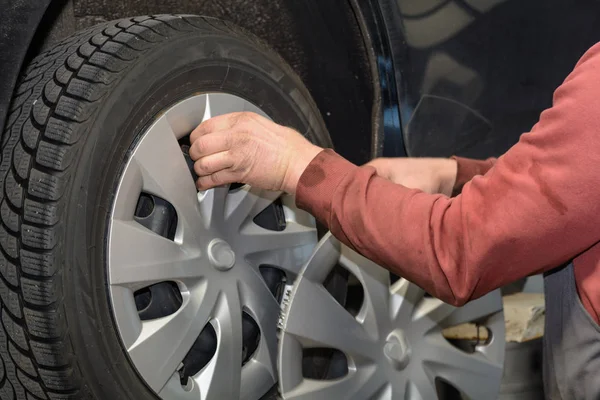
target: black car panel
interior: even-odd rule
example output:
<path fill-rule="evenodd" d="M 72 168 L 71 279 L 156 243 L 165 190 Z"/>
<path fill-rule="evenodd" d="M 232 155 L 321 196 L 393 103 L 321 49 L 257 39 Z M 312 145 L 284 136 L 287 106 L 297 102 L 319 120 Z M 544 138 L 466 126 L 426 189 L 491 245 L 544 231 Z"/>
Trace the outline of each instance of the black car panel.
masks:
<path fill-rule="evenodd" d="M 381 0 L 380 4 L 385 18 L 396 71 L 403 132 L 407 154 L 414 156 L 448 156 L 454 154 L 481 158 L 500 155 L 516 142 L 521 134 L 530 130 L 543 110 L 551 105 L 553 92 L 563 81 L 587 49 L 600 40 L 600 2 L 587 0 Z"/>

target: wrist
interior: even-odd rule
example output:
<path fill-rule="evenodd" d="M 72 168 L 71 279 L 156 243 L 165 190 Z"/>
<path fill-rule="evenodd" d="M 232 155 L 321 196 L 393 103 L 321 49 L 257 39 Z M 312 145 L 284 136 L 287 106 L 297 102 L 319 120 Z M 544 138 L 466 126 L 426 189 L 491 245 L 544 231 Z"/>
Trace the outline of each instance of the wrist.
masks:
<path fill-rule="evenodd" d="M 283 184 L 282 190 L 288 194 L 295 195 L 300 178 L 308 166 L 312 161 L 323 149 L 310 143 L 307 147 L 295 152 L 294 156 L 289 158 L 291 159 Z"/>
<path fill-rule="evenodd" d="M 456 181 L 458 168 L 456 160 L 452 159 L 440 159 L 439 173 L 440 183 L 440 187 L 439 191 L 443 194 L 450 197 L 452 195 Z"/>

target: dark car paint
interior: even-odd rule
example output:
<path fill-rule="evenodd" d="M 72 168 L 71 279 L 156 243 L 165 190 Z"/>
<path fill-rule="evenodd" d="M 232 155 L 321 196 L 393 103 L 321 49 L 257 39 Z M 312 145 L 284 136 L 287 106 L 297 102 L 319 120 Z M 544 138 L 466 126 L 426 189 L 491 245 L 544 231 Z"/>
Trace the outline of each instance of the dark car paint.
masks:
<path fill-rule="evenodd" d="M 480 158 L 499 155 L 511 147 L 522 133 L 528 132 L 537 121 L 541 112 L 552 104 L 553 91 L 560 85 L 586 50 L 600 40 L 600 2 L 591 0 L 380 0 L 396 69 L 396 77 L 402 120 L 402 134 L 408 154 L 412 156 L 447 156 L 455 154 Z"/>
<path fill-rule="evenodd" d="M 370 44 L 370 54 L 373 77 L 375 81 L 374 88 L 375 92 L 374 107 L 373 152 L 373 156 L 406 156 L 403 137 L 401 133 L 399 100 L 393 60 L 390 45 L 391 41 L 386 30 L 384 17 L 382 11 L 386 11 L 383 5 L 378 4 L 378 0 L 356 0 L 352 2 L 357 11 L 362 17 L 358 19 L 363 23 L 363 33 Z"/>
<path fill-rule="evenodd" d="M 536 123 L 539 113 L 551 105 L 553 91 L 564 79 L 584 52 L 600 39 L 600 2 L 592 0 L 395 0 L 350 0 L 358 17 L 367 46 L 372 76 L 374 80 L 372 155 L 448 156 L 454 154 L 476 157 L 496 156 L 505 151 Z M 0 0 L 4 16 L 0 32 L 0 127 L 4 124 L 10 98 L 30 42 L 50 0 Z"/>

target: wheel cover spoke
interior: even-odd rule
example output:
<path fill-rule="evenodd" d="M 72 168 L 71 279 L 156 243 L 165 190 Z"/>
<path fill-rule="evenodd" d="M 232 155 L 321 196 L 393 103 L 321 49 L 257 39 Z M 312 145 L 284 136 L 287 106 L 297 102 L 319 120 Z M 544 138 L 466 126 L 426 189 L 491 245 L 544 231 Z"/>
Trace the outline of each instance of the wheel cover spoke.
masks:
<path fill-rule="evenodd" d="M 340 350 L 359 361 L 364 362 L 371 359 L 375 348 L 364 327 L 341 306 L 332 297 L 322 286 L 318 286 L 304 279 L 296 288 L 295 296 L 302 296 L 307 299 L 304 307 L 298 310 L 294 317 L 286 319 L 286 332 L 297 337 L 307 347 L 317 347 L 324 346 Z M 332 330 L 331 326 L 335 326 L 339 329 Z M 307 321 L 314 321 L 314 323 L 307 323 Z"/>
<path fill-rule="evenodd" d="M 237 227 L 241 226 L 243 222 L 248 222 L 276 200 L 282 194 L 279 192 L 267 191 L 245 185 L 240 188 L 236 191 L 229 194 L 225 206 L 225 218 L 228 224 L 231 224 Z"/>
<path fill-rule="evenodd" d="M 371 366 L 351 373 L 347 376 L 340 379 L 329 381 L 323 381 L 306 379 L 302 383 L 286 393 L 286 399 L 301 400 L 328 400 L 337 399 L 360 400 L 373 398 L 373 395 L 380 391 L 387 383 L 383 380 L 381 375 L 375 373 L 375 366 Z"/>
<path fill-rule="evenodd" d="M 240 241 L 242 242 L 241 247 L 242 254 L 247 256 L 252 254 L 283 249 L 288 249 L 314 244 L 317 238 L 317 234 L 316 229 L 292 222 L 287 224 L 286 228 L 282 231 L 278 232 L 265 229 L 255 224 L 249 224 L 242 229 Z"/>
<path fill-rule="evenodd" d="M 402 321 L 411 319 L 415 308 L 423 298 L 425 294 L 424 290 L 406 280 L 406 279 L 401 278 L 391 286 L 390 291 L 392 295 L 391 302 L 391 318 L 396 321 Z"/>
<path fill-rule="evenodd" d="M 289 276 L 294 276 L 299 273 L 302 267 L 309 258 L 314 248 L 314 243 L 309 243 L 304 245 L 278 249 L 267 251 L 254 252 L 246 256 L 246 261 L 254 267 L 258 267 L 261 265 L 275 265 L 287 272 Z"/>
<path fill-rule="evenodd" d="M 194 384 L 188 391 L 181 384 L 180 379 L 175 373 L 163 388 L 158 394 L 163 398 L 167 399 L 188 400 L 196 400 L 201 398 L 201 395 L 199 386 Z"/>
<path fill-rule="evenodd" d="M 224 186 L 211 189 L 199 195 L 201 212 L 203 222 L 203 226 L 207 229 L 224 224 L 224 218 L 223 214 L 224 210 L 224 204 L 228 196 L 229 185 Z"/>
<path fill-rule="evenodd" d="M 390 282 L 390 276 L 388 272 L 371 261 L 350 250 L 345 246 L 342 252 L 341 264 L 357 278 L 363 287 L 364 293 L 363 308 L 358 318 L 361 319 L 363 325 L 369 332 L 371 336 L 375 338 L 380 336 L 382 332 L 390 330 L 390 294 L 389 290 Z"/>
<path fill-rule="evenodd" d="M 125 285 L 134 290 L 159 282 L 168 280 L 183 281 L 192 278 L 198 278 L 202 277 L 202 271 L 199 267 L 199 252 L 187 248 L 154 233 L 134 221 L 124 221 L 114 220 L 112 227 L 110 262 L 114 267 L 110 271 L 110 277 L 113 284 Z M 131 252 L 132 248 L 136 248 L 138 252 Z"/>
<path fill-rule="evenodd" d="M 442 338 L 438 337 L 437 340 L 432 340 L 427 343 L 431 346 L 423 347 L 423 357 L 425 367 L 435 372 L 437 376 L 450 382 L 458 389 L 465 393 L 469 398 L 476 399 L 486 398 L 489 394 L 490 387 L 496 386 L 501 378 L 502 374 L 502 363 L 494 362 L 486 358 L 480 353 L 467 354 L 455 348 Z M 477 386 L 472 384 L 474 380 L 478 382 Z"/>
<path fill-rule="evenodd" d="M 183 231 L 178 233 L 190 242 L 199 240 L 195 231 L 201 223 L 195 185 L 178 143 L 177 138 L 164 115 L 151 126 L 132 155 L 131 163 L 136 163 L 142 175 L 143 190 L 169 201 L 176 209 Z"/>
<path fill-rule="evenodd" d="M 434 382 L 425 369 L 421 368 L 418 375 L 413 379 L 406 382 L 406 386 L 404 387 L 394 386 L 394 395 L 393 399 L 399 398 L 403 398 L 407 400 L 424 400 L 435 399 L 437 398 L 437 394 Z"/>
<path fill-rule="evenodd" d="M 193 96 L 176 104 L 158 117 L 140 137 L 125 165 L 115 196 L 110 220 L 107 255 L 109 288 L 116 324 L 123 344 L 131 361 L 148 386 L 164 399 L 192 400 L 233 399 L 258 400 L 277 382 L 277 324 L 280 308 L 258 267 L 265 265 L 282 269 L 289 283 L 297 275 L 317 243 L 315 220 L 295 208 L 295 204 L 287 199 L 283 207 L 287 228 L 280 232 L 264 229 L 254 223 L 254 218 L 277 199 L 290 197 L 277 192 L 265 191 L 246 186 L 230 191 L 228 185 L 203 192 L 197 191 L 179 141 L 205 119 L 232 112 L 249 111 L 268 117 L 259 108 L 239 97 L 222 93 L 210 93 Z M 175 236 L 164 237 L 139 222 L 138 201 L 142 193 L 160 198 L 172 205 L 177 214 Z M 150 293 L 165 282 L 175 282 L 183 302 L 169 315 L 142 321 L 138 312 L 137 293 Z M 197 373 L 179 369 L 208 323 L 212 326 L 216 335 L 216 349 L 211 359 Z M 259 328 L 258 346 L 242 367 L 242 324 L 243 313 L 249 314 Z M 231 253 L 220 253 L 211 246 L 216 238 L 223 248 L 230 248 L 234 261 L 222 263 L 218 258 Z M 187 377 L 187 385 L 179 376 Z"/>
<path fill-rule="evenodd" d="M 258 319 L 257 323 L 260 325 L 261 321 L 265 324 L 269 324 L 277 319 L 279 314 L 279 304 L 269 291 L 259 272 L 251 266 L 246 265 L 240 273 L 239 288 L 243 307 L 247 309 Z M 273 332 L 275 331 L 275 326 L 272 326 Z"/>
<path fill-rule="evenodd" d="M 213 358 L 200 374 L 197 381 L 206 400 L 217 400 L 227 398 L 233 393 L 240 393 L 241 373 L 231 373 L 234 366 L 242 366 L 242 318 L 241 307 L 238 290 L 234 287 L 226 291 L 221 292 L 215 313 L 216 317 L 216 327 L 219 345 Z"/>
<path fill-rule="evenodd" d="M 460 308 L 453 307 L 425 294 L 423 290 L 402 279 L 391 285 L 387 271 L 344 246 L 340 247 L 329 233 L 321 242 L 295 282 L 283 322 L 278 359 L 281 390 L 284 400 L 295 399 L 364 398 L 425 400 L 437 398 L 436 378 L 447 382 L 471 398 L 488 398 L 498 392 L 502 375 L 504 335 L 501 297 L 497 290 Z M 344 352 L 348 362 L 348 374 L 334 380 L 315 380 L 302 377 L 303 348 L 324 347 Z M 361 284 L 364 294 L 362 307 L 355 318 L 343 308 L 320 284 L 336 262 L 351 272 Z M 493 342 L 476 345 L 473 354 L 459 349 L 442 336 L 443 328 L 466 322 L 481 323 L 493 332 Z"/>
<path fill-rule="evenodd" d="M 468 303 L 462 307 L 454 309 L 452 313 L 448 316 L 444 322 L 444 326 L 449 326 L 458 325 L 467 322 L 481 319 L 502 311 L 502 302 L 499 302 L 497 293 L 492 292 L 485 295 Z"/>
<path fill-rule="evenodd" d="M 277 382 L 276 372 L 274 369 L 272 364 L 273 360 L 269 360 L 268 362 L 262 362 L 256 358 L 262 358 L 259 354 L 259 357 L 256 357 L 248 362 L 242 369 L 241 382 L 241 388 L 243 388 L 240 394 L 240 400 L 254 400 L 259 398 Z M 263 386 L 257 386 L 255 382 L 263 382 Z"/>
<path fill-rule="evenodd" d="M 136 341 L 127 349 L 130 356 L 152 389 L 159 392 L 172 376 L 211 316 L 217 297 L 207 284 L 202 284 L 204 295 L 200 298 L 186 298 L 181 308 L 174 314 L 160 319 L 143 322 L 140 334 Z M 196 296 L 201 290 L 194 290 Z"/>

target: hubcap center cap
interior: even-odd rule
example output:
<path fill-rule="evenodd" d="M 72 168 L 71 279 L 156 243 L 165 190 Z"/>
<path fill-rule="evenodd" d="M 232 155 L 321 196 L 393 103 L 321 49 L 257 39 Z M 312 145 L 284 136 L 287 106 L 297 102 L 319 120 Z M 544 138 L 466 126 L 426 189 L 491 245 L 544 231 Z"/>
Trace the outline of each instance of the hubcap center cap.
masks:
<path fill-rule="evenodd" d="M 229 270 L 234 266 L 235 262 L 235 254 L 233 250 L 229 244 L 223 240 L 219 239 L 213 239 L 208 246 L 208 256 L 211 263 L 216 269 L 223 271 Z"/>
<path fill-rule="evenodd" d="M 403 330 L 396 330 L 389 335 L 384 346 L 383 351 L 385 355 L 394 368 L 400 370 L 404 369 L 409 364 L 411 350 L 404 334 Z"/>

